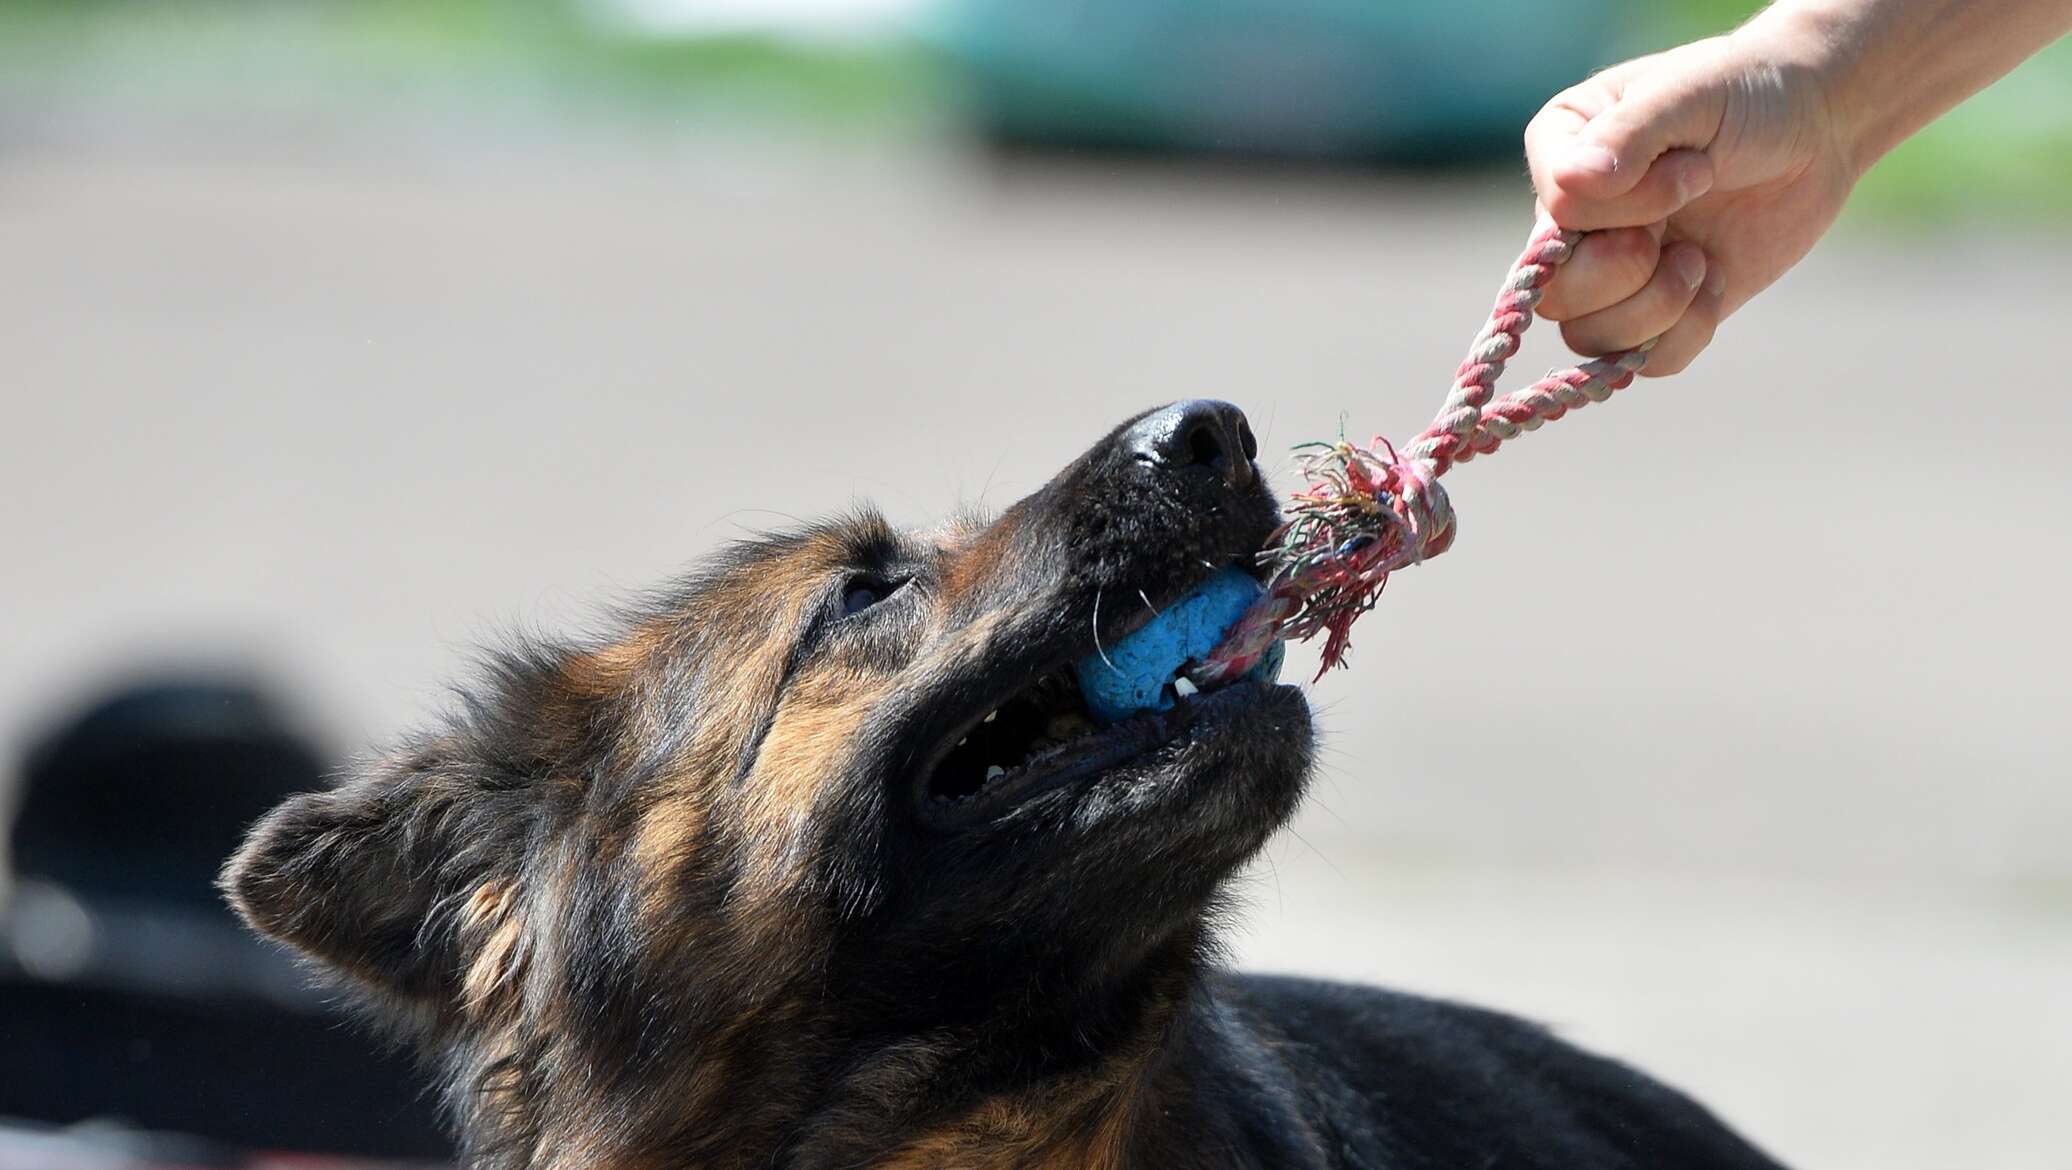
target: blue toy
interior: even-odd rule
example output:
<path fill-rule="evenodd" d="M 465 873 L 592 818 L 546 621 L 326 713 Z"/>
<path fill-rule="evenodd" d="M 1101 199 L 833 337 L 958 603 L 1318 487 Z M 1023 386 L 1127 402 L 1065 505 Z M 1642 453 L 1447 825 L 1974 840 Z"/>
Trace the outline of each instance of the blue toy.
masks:
<path fill-rule="evenodd" d="M 1104 727 L 1143 710 L 1171 708 L 1175 701 L 1174 678 L 1189 663 L 1206 658 L 1223 636 L 1264 591 L 1257 581 L 1237 568 L 1225 568 L 1207 579 L 1194 591 L 1171 604 L 1141 628 L 1112 645 L 1075 663 L 1074 671 L 1091 713 Z M 1277 642 L 1248 676 L 1276 680 L 1283 656 L 1282 645 Z"/>

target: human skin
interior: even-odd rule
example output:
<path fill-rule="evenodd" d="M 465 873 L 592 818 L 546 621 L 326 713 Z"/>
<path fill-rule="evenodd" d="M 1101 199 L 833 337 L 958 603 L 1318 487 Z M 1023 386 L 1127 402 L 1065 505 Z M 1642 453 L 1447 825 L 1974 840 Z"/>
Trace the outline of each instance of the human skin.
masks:
<path fill-rule="evenodd" d="M 1833 222 L 1861 175 L 1898 143 L 2072 28 L 2072 0 L 1781 0 L 1733 32 L 1616 65 L 1553 97 L 1528 126 L 1524 141 L 1541 208 L 1562 227 L 1591 232 L 1548 288 L 1538 313 L 1561 324 L 1564 341 L 1580 355 L 1598 356 L 1660 338 L 1644 371 L 1649 377 L 1680 373 L 1709 344 L 1719 324 L 1801 260 Z"/>

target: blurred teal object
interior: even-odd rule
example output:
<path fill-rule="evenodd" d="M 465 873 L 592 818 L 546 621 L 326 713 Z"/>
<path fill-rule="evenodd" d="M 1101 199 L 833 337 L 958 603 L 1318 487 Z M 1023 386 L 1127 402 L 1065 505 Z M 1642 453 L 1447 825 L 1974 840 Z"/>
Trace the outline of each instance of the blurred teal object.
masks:
<path fill-rule="evenodd" d="M 1124 149 L 1211 151 L 1376 161 L 1440 161 L 1519 153 L 1522 127 L 1543 101 L 1610 59 L 1612 34 L 1634 7 L 1619 0 L 1482 0 L 1449 4 L 1379 0 L 949 0 L 938 26 L 943 46 L 967 83 L 982 130 L 1000 141 Z"/>
<path fill-rule="evenodd" d="M 1222 569 L 1185 596 L 1169 604 L 1150 621 L 1110 647 L 1081 659 L 1073 668 L 1090 711 L 1103 727 L 1142 710 L 1171 708 L 1176 700 L 1168 685 L 1190 661 L 1205 658 L 1237 620 L 1265 591 L 1251 575 L 1233 567 Z M 1251 672 L 1270 681 L 1277 678 L 1283 654 L 1278 642 Z"/>

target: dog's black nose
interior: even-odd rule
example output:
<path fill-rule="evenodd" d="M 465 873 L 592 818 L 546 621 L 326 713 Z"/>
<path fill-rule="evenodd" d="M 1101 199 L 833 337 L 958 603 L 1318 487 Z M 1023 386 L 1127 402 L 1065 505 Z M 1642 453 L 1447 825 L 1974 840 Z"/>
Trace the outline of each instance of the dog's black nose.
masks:
<path fill-rule="evenodd" d="M 1219 476 L 1230 488 L 1248 487 L 1256 476 L 1252 462 L 1258 451 L 1256 440 L 1242 411 L 1232 404 L 1216 400 L 1194 399 L 1177 402 L 1137 420 L 1123 435 L 1123 443 L 1134 457 L 1165 468 L 1202 467 Z"/>

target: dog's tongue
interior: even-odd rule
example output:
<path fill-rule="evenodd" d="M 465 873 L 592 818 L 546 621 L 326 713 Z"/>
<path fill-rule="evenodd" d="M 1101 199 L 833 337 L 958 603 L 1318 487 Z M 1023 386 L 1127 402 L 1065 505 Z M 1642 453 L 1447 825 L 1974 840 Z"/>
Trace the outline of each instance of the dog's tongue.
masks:
<path fill-rule="evenodd" d="M 1236 568 L 1226 568 L 1205 580 L 1199 587 L 1171 604 L 1140 629 L 1076 663 L 1074 669 L 1089 709 L 1099 723 L 1109 725 L 1142 710 L 1170 708 L 1175 702 L 1174 679 L 1189 663 L 1206 657 L 1241 616 L 1265 590 L 1251 576 Z M 1277 678 L 1282 656 L 1278 642 L 1249 675 Z"/>

